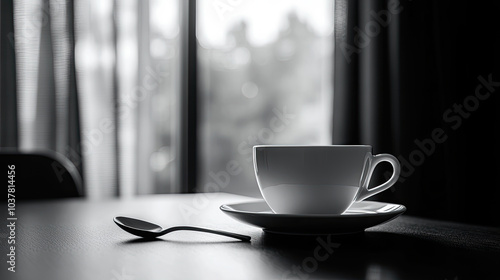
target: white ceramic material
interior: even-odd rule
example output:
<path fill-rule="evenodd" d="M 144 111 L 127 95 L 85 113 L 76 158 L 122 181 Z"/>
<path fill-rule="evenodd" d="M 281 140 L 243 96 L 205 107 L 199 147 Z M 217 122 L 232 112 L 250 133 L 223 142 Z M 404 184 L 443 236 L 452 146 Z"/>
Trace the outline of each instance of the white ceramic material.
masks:
<path fill-rule="evenodd" d="M 253 155 L 255 173 L 261 193 L 271 209 L 277 214 L 341 214 L 356 201 L 360 201 L 387 189 L 397 181 L 400 173 L 400 165 L 397 159 L 389 154 L 372 155 L 372 147 L 367 145 L 298 146 L 268 145 L 254 146 Z M 368 189 L 371 176 L 377 164 L 384 161 L 389 162 L 393 168 L 393 174 L 388 181 L 378 186 Z"/>
<path fill-rule="evenodd" d="M 367 228 L 387 222 L 402 214 L 407 209 L 403 205 L 369 201 L 355 202 L 345 213 L 328 215 L 327 214 L 309 215 L 277 214 L 272 211 L 264 200 L 252 202 L 222 205 L 220 208 L 223 212 L 235 219 L 244 223 L 264 229 L 264 231 L 285 234 L 343 234 L 359 232 Z"/>

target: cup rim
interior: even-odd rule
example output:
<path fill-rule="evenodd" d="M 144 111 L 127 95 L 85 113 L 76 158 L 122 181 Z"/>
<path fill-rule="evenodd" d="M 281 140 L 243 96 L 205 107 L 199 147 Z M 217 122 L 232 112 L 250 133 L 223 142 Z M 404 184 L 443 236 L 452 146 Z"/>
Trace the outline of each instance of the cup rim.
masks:
<path fill-rule="evenodd" d="M 343 148 L 372 148 L 372 146 L 370 145 L 255 145 L 254 144 L 253 149 L 260 148 L 284 148 L 288 147 L 293 148 L 297 147 L 298 148 L 326 148 L 330 147 Z"/>

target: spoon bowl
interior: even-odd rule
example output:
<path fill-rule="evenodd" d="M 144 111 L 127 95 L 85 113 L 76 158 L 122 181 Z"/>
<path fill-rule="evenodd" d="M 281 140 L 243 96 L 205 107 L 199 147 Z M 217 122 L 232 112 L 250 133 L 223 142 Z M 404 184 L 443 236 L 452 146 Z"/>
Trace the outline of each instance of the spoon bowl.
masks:
<path fill-rule="evenodd" d="M 179 226 L 167 228 L 163 228 L 159 225 L 142 220 L 133 218 L 127 217 L 118 216 L 113 219 L 116 224 L 122 229 L 127 232 L 140 237 L 148 239 L 152 239 L 166 234 L 175 231 L 182 230 L 186 230 L 203 232 L 215 234 L 233 238 L 238 239 L 242 241 L 249 242 L 252 237 L 244 235 L 224 231 L 209 229 L 200 227 L 186 226 Z"/>

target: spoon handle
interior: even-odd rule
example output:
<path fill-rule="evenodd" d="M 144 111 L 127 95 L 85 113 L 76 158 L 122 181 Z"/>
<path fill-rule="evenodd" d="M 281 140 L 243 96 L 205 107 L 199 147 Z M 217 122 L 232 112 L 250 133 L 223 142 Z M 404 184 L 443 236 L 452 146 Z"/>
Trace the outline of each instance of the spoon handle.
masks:
<path fill-rule="evenodd" d="M 163 232 L 165 234 L 173 231 L 184 230 L 196 231 L 210 233 L 229 237 L 237 239 L 248 242 L 251 240 L 251 237 L 246 235 L 237 234 L 235 233 L 218 230 L 214 230 L 206 228 L 189 226 L 176 226 L 168 229 Z"/>

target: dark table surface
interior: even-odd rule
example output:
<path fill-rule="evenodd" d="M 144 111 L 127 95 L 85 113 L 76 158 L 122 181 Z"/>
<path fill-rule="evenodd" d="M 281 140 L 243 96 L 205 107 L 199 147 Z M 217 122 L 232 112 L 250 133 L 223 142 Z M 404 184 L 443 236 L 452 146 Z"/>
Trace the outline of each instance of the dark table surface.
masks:
<path fill-rule="evenodd" d="M 16 241 L 16 273 L 8 272 L 5 260 L 2 264 L 1 279 L 93 279 L 120 280 L 149 279 L 388 279 L 500 279 L 500 229 L 437 221 L 406 216 L 402 216 L 388 223 L 368 229 L 363 233 L 345 237 L 324 236 L 314 237 L 286 236 L 264 233 L 261 229 L 240 223 L 227 216 L 218 209 L 221 204 L 253 200 L 247 197 L 221 193 L 206 194 L 155 195 L 135 198 L 94 201 L 79 199 L 17 203 Z M 169 234 L 156 241 L 143 241 L 121 230 L 113 223 L 112 218 L 118 214 L 147 219 L 164 226 L 173 225 L 198 225 L 246 234 L 252 237 L 251 243 L 238 242 L 228 238 L 195 232 L 178 232 Z M 5 259 L 8 252 L 7 233 L 5 227 L 1 232 L 1 253 Z"/>

